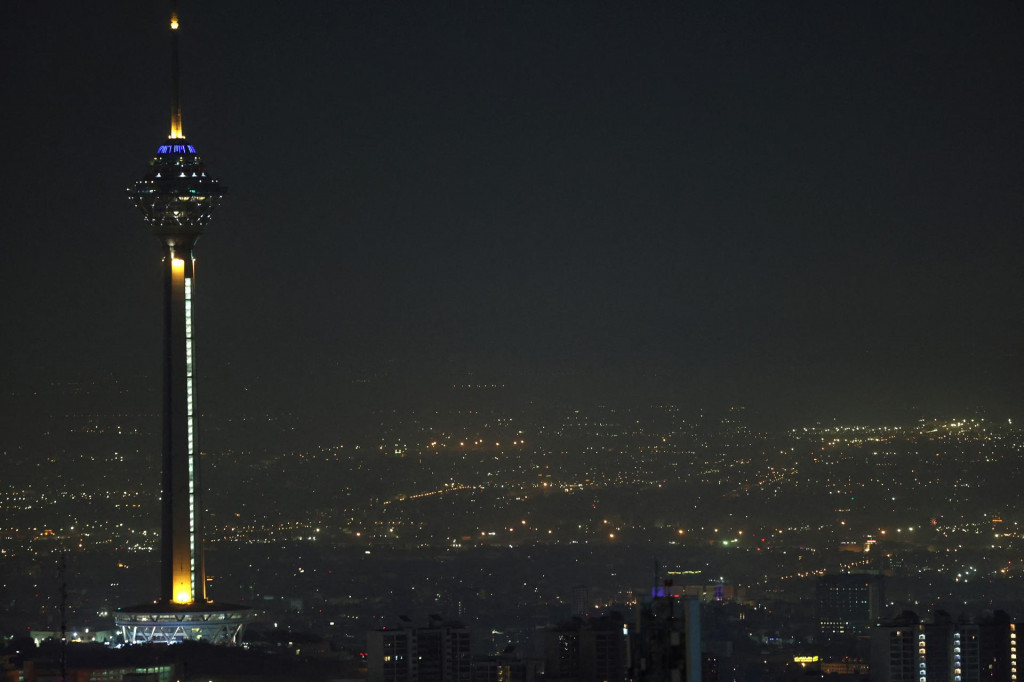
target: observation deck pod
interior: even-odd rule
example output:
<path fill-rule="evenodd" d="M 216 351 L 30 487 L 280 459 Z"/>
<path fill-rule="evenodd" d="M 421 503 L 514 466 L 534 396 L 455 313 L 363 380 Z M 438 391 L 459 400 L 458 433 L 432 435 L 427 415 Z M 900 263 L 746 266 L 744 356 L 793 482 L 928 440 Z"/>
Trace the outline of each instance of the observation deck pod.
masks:
<path fill-rule="evenodd" d="M 166 602 L 118 609 L 115 615 L 115 624 L 126 645 L 150 643 L 157 644 L 175 644 L 187 641 L 202 641 L 213 644 L 229 646 L 239 646 L 246 626 L 251 622 L 252 612 L 250 608 L 228 604 L 206 603 L 177 604 Z"/>
<path fill-rule="evenodd" d="M 194 147 L 183 138 L 169 140 L 158 148 L 157 153 L 150 164 L 150 171 L 127 190 L 131 201 L 142 213 L 155 235 L 169 242 L 185 242 L 189 248 L 202 233 L 214 210 L 226 193 L 226 189 L 207 174 L 205 166 Z"/>

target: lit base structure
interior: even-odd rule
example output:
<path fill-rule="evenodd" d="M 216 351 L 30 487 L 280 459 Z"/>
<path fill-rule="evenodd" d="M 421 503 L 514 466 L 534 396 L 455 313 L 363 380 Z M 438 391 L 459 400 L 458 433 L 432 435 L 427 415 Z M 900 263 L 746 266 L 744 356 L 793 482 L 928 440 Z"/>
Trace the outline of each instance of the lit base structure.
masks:
<path fill-rule="evenodd" d="M 151 643 L 166 644 L 175 644 L 187 641 L 201 641 L 213 644 L 233 646 L 240 645 L 245 627 L 251 622 L 251 608 L 227 604 L 207 603 L 176 604 L 167 601 L 149 604 L 119 609 L 115 615 L 115 624 L 126 645 Z"/>

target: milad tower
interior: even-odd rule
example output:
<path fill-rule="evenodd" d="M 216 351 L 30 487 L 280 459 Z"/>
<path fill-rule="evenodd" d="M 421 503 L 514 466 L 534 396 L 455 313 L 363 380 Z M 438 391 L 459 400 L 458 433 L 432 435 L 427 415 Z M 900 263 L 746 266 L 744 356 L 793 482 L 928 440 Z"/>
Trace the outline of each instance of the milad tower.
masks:
<path fill-rule="evenodd" d="M 250 614 L 247 608 L 212 602 L 207 599 L 203 549 L 195 370 L 195 245 L 226 192 L 219 182 L 208 175 L 204 164 L 183 133 L 179 93 L 178 14 L 172 8 L 170 26 L 172 61 L 172 98 L 170 136 L 158 149 L 147 174 L 127 190 L 130 200 L 138 208 L 162 246 L 164 346 L 163 395 L 161 553 L 160 599 L 150 604 L 118 609 L 114 620 L 126 644 L 149 642 L 172 643 L 197 639 L 224 644 L 238 644 Z"/>

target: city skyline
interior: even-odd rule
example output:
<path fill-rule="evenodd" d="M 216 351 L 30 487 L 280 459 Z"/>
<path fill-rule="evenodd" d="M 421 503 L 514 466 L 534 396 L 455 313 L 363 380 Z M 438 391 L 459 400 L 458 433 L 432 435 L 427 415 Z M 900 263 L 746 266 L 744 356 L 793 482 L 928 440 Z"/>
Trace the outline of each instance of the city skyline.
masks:
<path fill-rule="evenodd" d="M 969 669 L 1016 677 L 1016 621 L 1023 612 L 1021 465 L 1021 177 L 1020 9 L 917 2 L 899 7 L 743 3 L 707 9 L 676 3 L 339 3 L 295 8 L 259 1 L 180 6 L 187 34 L 178 53 L 178 16 L 162 6 L 121 1 L 58 13 L 19 5 L 2 28 L 11 138 L 4 174 L 9 243 L 0 256 L 13 324 L 0 337 L 0 453 L 9 476 L 0 490 L 1 667 L 31 670 L 57 649 L 128 662 L 139 643 L 201 641 L 162 649 L 183 679 L 242 662 L 271 680 L 268 654 L 294 676 L 471 682 L 539 676 L 562 681 L 690 679 L 785 682 L 817 671 L 882 680 L 898 668 L 948 682 Z M 128 194 L 149 229 L 124 204 L 124 187 L 165 121 L 170 81 L 171 134 Z M 193 246 L 225 192 L 199 159 L 194 140 L 233 189 L 196 266 Z M 195 268 L 203 272 L 202 305 L 193 321 Z M 246 650 L 201 653 L 203 643 L 242 644 Z"/>
<path fill-rule="evenodd" d="M 1011 415 L 1020 409 L 1020 178 L 1019 93 L 1009 85 L 1021 56 L 1010 7 L 913 4 L 898 8 L 744 4 L 712 12 L 664 3 L 629 8 L 612 3 L 483 7 L 469 4 L 371 7 L 340 5 L 307 10 L 225 3 L 193 7 L 199 50 L 183 57 L 203 78 L 185 82 L 184 100 L 207 153 L 239 188 L 217 244 L 207 244 L 210 338 L 203 350 L 211 405 L 230 404 L 251 388 L 268 404 L 314 410 L 344 409 L 356 380 L 392 375 L 384 390 L 430 403 L 439 387 L 468 376 L 507 384 L 520 398 L 558 388 L 568 395 L 638 395 L 752 404 L 790 419 L 876 408 L 944 412 L 979 407 Z M 149 144 L 167 107 L 160 95 L 167 62 L 150 53 L 160 8 L 123 2 L 95 13 L 78 7 L 51 18 L 23 5 L 5 28 L 9 90 L 21 106 L 4 113 L 14 137 L 5 176 L 12 229 L 2 261 L 19 326 L 3 336 L 4 382 L 21 396 L 35 383 L 157 373 L 158 321 L 147 314 L 145 235 L 119 197 L 134 151 Z M 100 152 L 81 142 L 85 133 L 119 141 Z M 121 316 L 141 320 L 134 330 L 103 321 Z M 261 291 L 258 312 L 242 305 L 250 290 Z M 118 268 L 88 269 L 100 254 Z"/>
<path fill-rule="evenodd" d="M 761 644 L 831 661 L 857 653 L 850 637 L 830 649 L 814 638 L 825 620 L 807 601 L 822 577 L 839 573 L 883 573 L 887 586 L 880 618 L 941 610 L 970 618 L 998 608 L 1018 616 L 1022 612 L 1020 486 L 1023 433 L 1017 425 L 965 418 L 908 423 L 807 425 L 780 433 L 752 430 L 741 408 L 720 413 L 686 412 L 672 405 L 521 411 L 483 409 L 375 414 L 367 433 L 332 442 L 318 442 L 295 414 L 271 414 L 217 427 L 235 434 L 203 455 L 210 490 L 241 490 L 246 494 L 207 497 L 210 570 L 215 595 L 257 608 L 256 643 L 271 632 L 315 633 L 341 646 L 361 646 L 359 635 L 402 616 L 457 615 L 481 635 L 473 648 L 496 653 L 511 643 L 528 651 L 535 627 L 557 622 L 580 602 L 579 586 L 593 613 L 630 610 L 658 573 L 710 602 L 701 618 L 742 620 L 712 628 L 737 646 L 736 662 L 759 663 Z M 108 607 L 133 595 L 149 596 L 159 567 L 159 500 L 151 493 L 158 464 L 150 454 L 159 416 L 86 414 L 54 416 L 46 432 L 7 455 L 21 473 L 0 495 L 5 519 L 0 554 L 9 569 L 0 584 L 7 627 L 54 630 L 56 583 L 46 569 L 59 547 L 69 547 L 71 622 L 100 631 L 109 625 Z"/>

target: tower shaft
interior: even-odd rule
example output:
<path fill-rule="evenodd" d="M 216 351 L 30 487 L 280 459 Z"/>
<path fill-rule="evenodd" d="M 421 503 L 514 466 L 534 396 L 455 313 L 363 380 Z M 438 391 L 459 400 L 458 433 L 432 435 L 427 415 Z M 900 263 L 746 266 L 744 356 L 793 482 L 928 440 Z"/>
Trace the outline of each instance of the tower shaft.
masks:
<path fill-rule="evenodd" d="M 164 254 L 164 394 L 162 520 L 162 599 L 182 604 L 205 600 L 205 579 L 202 553 L 198 434 L 197 429 L 198 413 L 196 405 L 194 315 L 195 263 L 189 242 L 185 248 L 169 239 Z"/>

